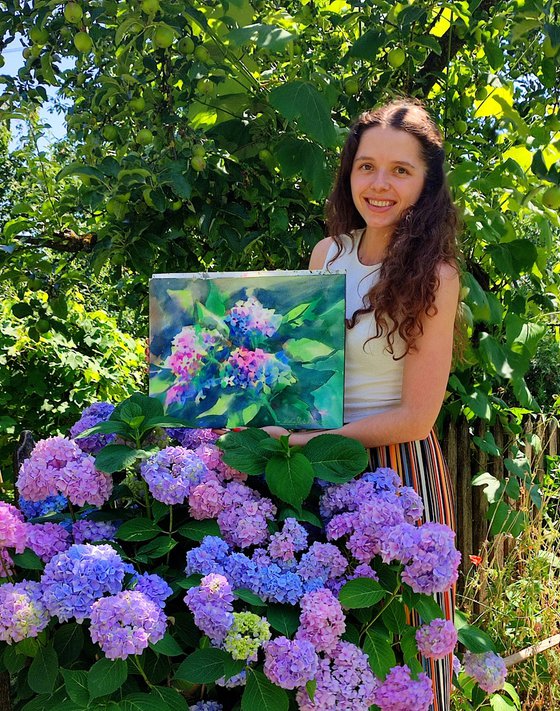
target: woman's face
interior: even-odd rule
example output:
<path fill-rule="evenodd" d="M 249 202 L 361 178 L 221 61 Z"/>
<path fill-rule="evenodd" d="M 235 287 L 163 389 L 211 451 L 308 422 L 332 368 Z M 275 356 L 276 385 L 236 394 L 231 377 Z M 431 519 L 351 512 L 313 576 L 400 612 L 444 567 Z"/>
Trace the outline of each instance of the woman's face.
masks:
<path fill-rule="evenodd" d="M 391 234 L 395 228 L 403 212 L 416 203 L 422 191 L 425 179 L 426 167 L 421 154 L 421 146 L 417 139 L 409 133 L 390 127 L 377 126 L 365 130 L 360 140 L 350 175 L 351 191 L 354 203 L 367 226 L 366 231 L 374 237 L 376 233 Z"/>

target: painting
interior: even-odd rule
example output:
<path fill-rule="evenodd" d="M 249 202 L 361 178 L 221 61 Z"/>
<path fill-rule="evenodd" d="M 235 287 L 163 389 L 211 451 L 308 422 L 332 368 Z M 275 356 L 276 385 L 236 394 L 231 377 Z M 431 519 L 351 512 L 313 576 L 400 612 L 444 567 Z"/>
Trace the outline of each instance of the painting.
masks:
<path fill-rule="evenodd" d="M 241 426 L 279 425 L 291 429 L 328 429 L 343 425 L 344 340 L 345 332 L 345 274 L 319 271 L 271 271 L 156 275 L 150 281 L 150 396 L 161 400 L 167 414 L 183 419 L 192 427 L 231 428 Z"/>

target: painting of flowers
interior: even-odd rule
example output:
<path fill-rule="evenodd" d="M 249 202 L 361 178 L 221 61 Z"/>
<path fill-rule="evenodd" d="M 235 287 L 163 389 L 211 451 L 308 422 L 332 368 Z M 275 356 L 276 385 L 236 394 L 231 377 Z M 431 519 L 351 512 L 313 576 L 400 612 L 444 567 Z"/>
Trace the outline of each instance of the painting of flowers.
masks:
<path fill-rule="evenodd" d="M 161 401 L 167 414 L 183 419 L 192 427 L 210 428 L 275 425 L 303 429 L 324 429 L 340 427 L 343 421 L 344 328 L 345 318 L 345 274 L 303 271 L 274 271 L 270 272 L 180 274 L 155 275 L 150 282 L 150 395 Z"/>

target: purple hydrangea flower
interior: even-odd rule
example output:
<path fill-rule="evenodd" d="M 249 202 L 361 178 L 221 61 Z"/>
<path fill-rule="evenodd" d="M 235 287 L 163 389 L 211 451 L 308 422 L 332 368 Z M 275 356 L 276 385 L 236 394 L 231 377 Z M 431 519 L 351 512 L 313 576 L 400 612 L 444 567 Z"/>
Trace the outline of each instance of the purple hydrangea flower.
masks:
<path fill-rule="evenodd" d="M 95 469 L 95 460 L 91 455 L 84 453 L 74 441 L 60 436 L 56 436 L 37 442 L 30 456 L 21 466 L 16 486 L 24 498 L 31 501 L 42 501 L 48 497 L 61 493 L 72 503 L 79 506 L 87 504 L 100 506 L 108 500 L 112 489 L 112 477 Z"/>
<path fill-rule="evenodd" d="M 367 655 L 356 646 L 348 642 L 339 642 L 330 655 L 319 659 L 317 672 L 314 678 L 317 684 L 313 700 L 311 700 L 305 688 L 300 688 L 296 697 L 300 711 L 367 711 L 373 703 L 375 690 L 378 683 L 370 668 Z M 414 707 L 410 707 L 407 711 L 419 711 Z"/>
<path fill-rule="evenodd" d="M 68 549 L 71 544 L 71 538 L 69 532 L 59 523 L 48 523 L 41 524 L 36 524 L 26 523 L 28 537 L 27 546 L 32 550 L 46 563 L 55 555 Z"/>
<path fill-rule="evenodd" d="M 246 588 L 254 592 L 258 592 L 260 576 L 258 567 L 249 557 L 239 552 L 235 552 L 230 554 L 224 563 L 224 573 L 234 589 Z"/>
<path fill-rule="evenodd" d="M 240 483 L 231 482 L 226 487 L 223 497 L 223 508 L 218 517 L 218 523 L 223 536 L 230 545 L 242 548 L 264 543 L 268 538 L 268 520 L 273 518 L 277 509 L 269 498 L 261 497 L 259 493 Z"/>
<path fill-rule="evenodd" d="M 188 575 L 197 574 L 206 575 L 214 573 L 224 574 L 224 568 L 230 549 L 229 545 L 222 538 L 215 536 L 205 536 L 199 546 L 188 551 L 186 555 L 187 564 L 185 573 Z"/>
<path fill-rule="evenodd" d="M 389 529 L 404 522 L 404 514 L 402 509 L 398 504 L 381 499 L 376 499 L 371 501 L 367 501 L 361 505 L 358 511 L 354 531 L 348 540 L 347 546 L 356 560 L 363 563 L 369 563 L 375 555 L 379 554 L 383 548 L 383 542 Z"/>
<path fill-rule="evenodd" d="M 304 550 L 307 546 L 308 534 L 304 527 L 294 518 L 286 518 L 281 531 L 272 535 L 268 547 L 268 552 L 271 558 L 285 562 L 289 562 L 294 560 L 295 553 Z"/>
<path fill-rule="evenodd" d="M 228 678 L 221 677 L 215 681 L 216 685 L 226 688 L 234 688 L 246 685 L 247 674 L 245 670 L 242 670 L 240 673 Z"/>
<path fill-rule="evenodd" d="M 14 506 L 0 500 L 0 547 L 5 548 L 14 548 L 17 553 L 21 553 L 25 550 L 28 534 L 28 529 L 21 512 Z"/>
<path fill-rule="evenodd" d="M 380 683 L 374 694 L 374 703 L 383 711 L 428 711 L 433 700 L 432 682 L 424 672 L 419 673 L 416 680 L 412 679 L 411 672 L 407 665 L 392 667 L 384 681 Z"/>
<path fill-rule="evenodd" d="M 282 636 L 264 644 L 265 656 L 264 673 L 273 683 L 285 689 L 293 689 L 300 686 L 304 686 L 308 681 L 314 678 L 318 667 L 318 658 L 312 643 L 302 639 L 291 640 Z"/>
<path fill-rule="evenodd" d="M 414 523 L 420 520 L 424 511 L 424 506 L 421 498 L 412 487 L 401 487 L 399 490 L 398 500 L 403 510 L 405 519 L 409 523 Z"/>
<path fill-rule="evenodd" d="M 208 471 L 205 465 L 195 453 L 182 447 L 167 447 L 148 458 L 141 466 L 141 475 L 147 483 L 151 494 L 157 500 L 169 505 L 181 504 L 187 499 L 192 488 L 206 479 L 208 475 Z"/>
<path fill-rule="evenodd" d="M 215 701 L 200 701 L 189 707 L 189 711 L 223 711 L 223 705 Z"/>
<path fill-rule="evenodd" d="M 91 609 L 91 617 L 90 634 L 93 641 L 99 644 L 108 659 L 125 659 L 132 654 L 140 654 L 147 648 L 149 643 L 155 643 L 162 639 L 166 631 L 167 619 L 157 604 L 141 592 L 126 590 L 111 596 L 101 598 L 94 602 Z"/>
<path fill-rule="evenodd" d="M 456 629 L 452 621 L 436 618 L 429 623 L 421 626 L 416 633 L 416 639 L 420 653 L 425 657 L 435 659 L 442 659 L 452 653 L 456 646 L 458 637 Z"/>
<path fill-rule="evenodd" d="M 346 627 L 344 614 L 340 603 L 328 589 L 323 588 L 312 592 L 306 593 L 301 600 L 300 626 L 296 634 L 296 639 L 304 639 L 310 642 L 318 652 L 323 651 L 329 653 L 335 649 L 339 641 L 340 636 L 344 633 Z"/>
<path fill-rule="evenodd" d="M 37 636 L 48 624 L 50 617 L 42 601 L 42 593 L 40 583 L 24 581 L 15 584 L 7 583 L 0 585 L 0 640 L 9 644 L 28 638 Z"/>
<path fill-rule="evenodd" d="M 297 568 L 297 572 L 304 581 L 315 579 L 326 581 L 341 576 L 346 570 L 348 564 L 347 561 L 335 545 L 327 543 L 314 542 L 307 552 L 303 554 Z"/>
<path fill-rule="evenodd" d="M 507 669 L 504 660 L 498 655 L 491 651 L 483 653 L 477 654 L 467 651 L 463 658 L 463 665 L 465 674 L 472 677 L 485 692 L 492 693 L 501 690 L 504 686 L 507 673 Z"/>
<path fill-rule="evenodd" d="M 190 490 L 188 501 L 189 503 L 189 512 L 192 518 L 199 520 L 216 518 L 223 509 L 223 497 L 225 489 L 218 481 L 212 480 L 201 482 Z"/>
<path fill-rule="evenodd" d="M 134 590 L 142 593 L 156 604 L 160 609 L 164 609 L 166 600 L 173 593 L 172 589 L 163 578 L 156 574 L 152 574 L 144 573 L 136 579 Z"/>
<path fill-rule="evenodd" d="M 454 546 L 455 534 L 449 527 L 443 524 L 428 522 L 418 528 L 419 537 L 412 561 L 406 564 L 402 576 L 402 580 L 411 586 L 414 592 L 429 594 L 448 591 L 456 581 L 458 576 L 458 568 L 461 556 Z"/>
<path fill-rule="evenodd" d="M 407 522 L 403 522 L 387 530 L 386 534 L 381 543 L 381 556 L 384 562 L 388 563 L 394 560 L 396 560 L 404 564 L 409 562 L 417 552 L 417 548 L 420 538 L 419 528 Z"/>
<path fill-rule="evenodd" d="M 19 508 L 27 520 L 44 516 L 50 513 L 58 513 L 63 511 L 67 506 L 67 498 L 61 495 L 49 496 L 45 499 L 41 501 L 29 501 L 20 495 L 18 503 Z"/>
<path fill-rule="evenodd" d="M 112 522 L 81 520 L 74 523 L 72 527 L 72 534 L 76 543 L 96 542 L 106 540 L 113 540 L 116 532 L 117 528 Z"/>
<path fill-rule="evenodd" d="M 233 612 L 233 595 L 231 587 L 226 578 L 222 575 L 212 573 L 201 579 L 200 586 L 191 588 L 187 592 L 184 600 L 193 614 L 195 623 L 216 645 L 222 643 L 234 621 Z"/>
<path fill-rule="evenodd" d="M 195 452 L 202 460 L 219 481 L 222 483 L 229 481 L 243 482 L 247 479 L 248 475 L 232 468 L 223 461 L 223 452 L 219 447 L 211 443 L 203 443 L 196 447 Z"/>
<path fill-rule="evenodd" d="M 113 405 L 107 402 L 96 402 L 84 410 L 79 420 L 70 428 L 70 436 L 75 439 L 78 435 L 87 430 L 100 423 L 108 420 L 114 409 Z M 106 434 L 100 433 L 96 433 L 85 437 L 76 439 L 78 445 L 85 453 L 95 454 L 106 445 L 114 441 L 116 435 L 113 433 Z"/>
<path fill-rule="evenodd" d="M 51 615 L 56 615 L 60 621 L 66 621 L 74 616 L 79 623 L 90 616 L 92 604 L 107 593 L 113 595 L 121 591 L 125 575 L 130 569 L 110 545 L 75 544 L 66 551 L 55 555 L 46 565 L 41 580 L 44 603 Z"/>

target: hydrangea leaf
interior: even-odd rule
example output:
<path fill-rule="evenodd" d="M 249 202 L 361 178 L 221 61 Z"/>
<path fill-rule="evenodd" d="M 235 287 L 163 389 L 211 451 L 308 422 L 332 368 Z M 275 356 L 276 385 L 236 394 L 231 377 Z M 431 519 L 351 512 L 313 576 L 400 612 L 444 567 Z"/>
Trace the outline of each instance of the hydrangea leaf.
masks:
<path fill-rule="evenodd" d="M 39 649 L 30 666 L 27 678 L 30 688 L 35 692 L 39 694 L 50 693 L 54 690 L 59 671 L 58 657 L 53 647 L 49 645 Z"/>
<path fill-rule="evenodd" d="M 138 542 L 153 539 L 159 534 L 163 532 L 154 522 L 146 518 L 137 518 L 124 522 L 117 531 L 116 537 L 122 540 Z"/>
<path fill-rule="evenodd" d="M 217 522 L 211 518 L 207 520 L 197 521 L 190 521 L 179 528 L 176 532 L 180 535 L 191 540 L 198 541 L 202 541 L 205 536 L 221 536 L 221 532 Z"/>
<path fill-rule="evenodd" d="M 308 363 L 320 358 L 324 358 L 332 354 L 334 349 L 327 345 L 321 341 L 314 340 L 307 338 L 301 338 L 297 339 L 288 339 L 284 344 L 283 348 L 291 360 Z"/>
<path fill-rule="evenodd" d="M 145 693 L 133 693 L 135 694 L 130 694 L 124 699 L 118 703 L 118 707 L 119 711 L 169 711 L 169 707 L 165 704 L 163 704 L 161 698 Z"/>
<path fill-rule="evenodd" d="M 289 705 L 289 698 L 285 691 L 272 683 L 262 672 L 252 669 L 248 669 L 247 682 L 242 698 L 241 705 L 241 711 L 288 711 Z"/>
<path fill-rule="evenodd" d="M 234 594 L 238 599 L 242 600 L 247 603 L 254 606 L 261 607 L 266 606 L 266 603 L 257 595 L 251 591 L 245 588 L 234 589 Z"/>
<path fill-rule="evenodd" d="M 397 664 L 395 655 L 388 637 L 377 630 L 369 627 L 366 632 L 366 637 L 363 646 L 364 651 L 368 656 L 370 665 L 375 675 L 380 679 L 384 679 L 390 669 Z"/>
<path fill-rule="evenodd" d="M 223 457 L 223 461 L 233 468 L 250 475 L 259 475 L 263 474 L 269 457 L 264 454 L 260 446 L 261 441 L 269 437 L 266 433 L 259 429 L 247 429 L 240 432 L 230 432 L 219 439 L 217 443 L 224 451 Z"/>
<path fill-rule="evenodd" d="M 335 483 L 344 483 L 349 481 L 366 468 L 368 462 L 366 449 L 357 441 L 340 435 L 324 434 L 313 438 L 303 447 L 302 452 L 312 464 L 316 477 Z"/>
<path fill-rule="evenodd" d="M 90 701 L 95 699 L 112 693 L 121 687 L 126 680 L 128 675 L 127 663 L 121 659 L 114 660 L 110 660 L 106 658 L 102 658 L 91 667 L 88 673 L 88 688 L 90 696 Z"/>
<path fill-rule="evenodd" d="M 183 654 L 183 649 L 170 633 L 166 632 L 163 638 L 154 644 L 150 643 L 150 648 L 162 655 L 170 657 L 177 656 Z"/>
<path fill-rule="evenodd" d="M 309 461 L 303 454 L 296 452 L 289 457 L 281 456 L 273 456 L 266 465 L 265 474 L 268 486 L 272 494 L 299 509 L 301 504 L 310 493 L 314 477 L 313 469 Z"/>
<path fill-rule="evenodd" d="M 180 665 L 175 674 L 175 679 L 197 684 L 206 684 L 211 683 L 224 676 L 225 670 L 225 660 L 227 656 L 226 652 L 215 648 L 208 648 L 206 649 L 198 649 L 187 657 Z"/>
<path fill-rule="evenodd" d="M 391 601 L 389 605 L 385 607 L 381 615 L 381 619 L 389 631 L 397 634 L 401 634 L 407 629 L 406 615 L 405 608 L 401 601 L 395 598 Z"/>
<path fill-rule="evenodd" d="M 339 600 L 344 607 L 348 609 L 369 608 L 377 603 L 385 597 L 387 593 L 378 582 L 369 578 L 357 578 L 344 584 L 339 593 Z"/>
<path fill-rule="evenodd" d="M 150 696 L 157 700 L 160 704 L 159 708 L 169 709 L 169 711 L 188 711 L 189 707 L 185 699 L 178 690 L 171 688 L 158 686 L 154 686 L 150 692 Z"/>
<path fill-rule="evenodd" d="M 415 610 L 419 613 L 420 617 L 424 623 L 428 623 L 438 618 L 445 618 L 443 611 L 432 596 L 414 592 L 406 583 L 403 587 L 403 601 L 406 606 Z"/>
<path fill-rule="evenodd" d="M 266 616 L 271 626 L 286 637 L 291 638 L 295 633 L 299 625 L 299 614 L 293 606 L 285 605 L 269 605 Z"/>
<path fill-rule="evenodd" d="M 12 558 L 16 566 L 29 570 L 43 570 L 44 564 L 37 554 L 32 550 L 27 547 L 24 552 L 20 554 L 13 554 Z"/>
<path fill-rule="evenodd" d="M 86 671 L 80 670 L 61 669 L 61 672 L 64 679 L 64 684 L 69 697 L 74 702 L 84 707 L 87 707 L 89 702 L 89 694 L 87 682 L 88 675 Z"/>
<path fill-rule="evenodd" d="M 103 448 L 95 458 L 95 466 L 99 471 L 110 474 L 123 470 L 133 465 L 140 456 L 141 450 L 133 449 L 125 445 L 109 444 Z"/>
<path fill-rule="evenodd" d="M 59 627 L 54 634 L 53 645 L 57 653 L 60 664 L 65 667 L 71 665 L 79 656 L 84 644 L 84 635 L 82 626 L 76 623 L 67 623 Z"/>

